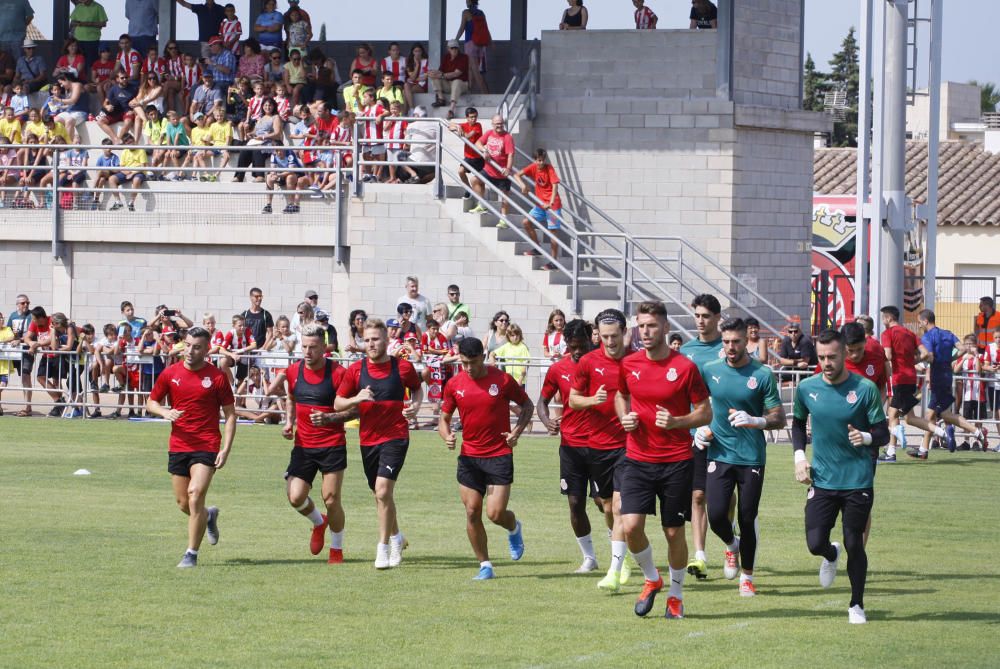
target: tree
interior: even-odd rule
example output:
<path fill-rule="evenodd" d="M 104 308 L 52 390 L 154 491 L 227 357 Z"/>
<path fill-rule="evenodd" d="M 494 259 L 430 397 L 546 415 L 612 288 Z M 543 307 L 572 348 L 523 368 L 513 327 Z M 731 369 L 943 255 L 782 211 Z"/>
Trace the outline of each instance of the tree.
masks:
<path fill-rule="evenodd" d="M 986 82 L 980 83 L 972 79 L 969 84 L 979 86 L 981 95 L 981 113 L 992 113 L 997 111 L 997 105 L 1000 104 L 1000 90 L 997 85 L 991 82 Z"/>
<path fill-rule="evenodd" d="M 853 25 L 842 42 L 840 51 L 834 54 L 829 62 L 831 69 L 829 76 L 830 86 L 832 90 L 844 90 L 846 99 L 846 106 L 844 120 L 835 123 L 832 141 L 833 146 L 857 146 L 857 125 L 859 98 L 859 50 Z"/>
<path fill-rule="evenodd" d="M 326 25 L 324 21 L 320 27 L 318 41 L 325 42 L 327 38 L 326 35 Z"/>
<path fill-rule="evenodd" d="M 811 111 L 823 111 L 823 101 L 824 93 L 828 86 L 827 75 L 816 70 L 815 63 L 809 52 L 807 55 L 804 66 L 803 83 L 803 109 Z"/>

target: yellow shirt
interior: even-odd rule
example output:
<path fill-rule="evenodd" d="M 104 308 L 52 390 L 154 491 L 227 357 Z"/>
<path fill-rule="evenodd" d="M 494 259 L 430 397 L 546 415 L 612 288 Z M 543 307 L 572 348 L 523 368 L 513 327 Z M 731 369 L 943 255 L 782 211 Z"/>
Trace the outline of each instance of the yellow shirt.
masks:
<path fill-rule="evenodd" d="M 54 138 L 58 138 L 63 141 L 57 143 L 66 144 L 70 144 L 70 139 L 66 127 L 60 122 L 55 122 L 51 129 L 47 129 L 47 137 L 50 142 Z"/>
<path fill-rule="evenodd" d="M 382 88 L 377 91 L 376 95 L 376 99 L 384 98 L 390 102 L 397 102 L 405 108 L 405 100 L 403 92 L 401 88 L 397 86 L 393 86 L 388 89 Z"/>
<path fill-rule="evenodd" d="M 25 123 L 23 132 L 23 136 L 26 138 L 28 134 L 32 134 L 41 140 L 46 136 L 47 132 L 45 124 L 41 121 L 31 122 L 30 121 Z"/>
<path fill-rule="evenodd" d="M 155 122 L 147 120 L 143 126 L 143 131 L 148 139 L 149 144 L 154 145 L 166 144 L 166 132 L 167 120 L 162 117 L 159 121 Z"/>
<path fill-rule="evenodd" d="M 222 122 L 215 122 L 208 128 L 211 135 L 212 145 L 217 146 L 227 146 L 229 145 L 233 135 L 231 122 L 227 120 Z"/>
<path fill-rule="evenodd" d="M 356 86 L 352 84 L 344 88 L 343 93 L 343 98 L 345 102 L 345 109 L 356 113 L 361 111 L 364 92 L 372 87 L 360 84 Z M 355 99 L 355 89 L 357 89 L 357 99 Z"/>
<path fill-rule="evenodd" d="M 148 162 L 146 151 L 142 149 L 124 149 L 120 156 L 120 165 L 123 169 L 147 166 Z"/>
<path fill-rule="evenodd" d="M 530 353 L 528 347 L 523 341 L 516 345 L 508 341 L 508 342 L 495 349 L 493 353 L 497 358 L 506 360 L 500 366 L 520 384 L 525 382 L 527 371 L 527 365 L 510 364 L 511 361 L 518 361 L 522 360 L 526 362 L 530 359 Z"/>
<path fill-rule="evenodd" d="M 0 325 L 0 343 L 4 343 L 12 341 L 14 338 L 14 334 L 11 328 L 6 326 Z M 0 360 L 0 376 L 5 375 L 9 375 L 11 366 L 9 361 L 5 360 Z"/>
<path fill-rule="evenodd" d="M 0 118 L 0 135 L 8 138 L 12 144 L 21 143 L 22 139 L 21 129 L 22 125 L 20 121 L 17 119 L 8 120 L 4 118 Z"/>
<path fill-rule="evenodd" d="M 191 134 L 192 144 L 198 146 L 210 146 L 212 138 L 210 127 L 204 127 L 196 126 L 192 129 Z"/>

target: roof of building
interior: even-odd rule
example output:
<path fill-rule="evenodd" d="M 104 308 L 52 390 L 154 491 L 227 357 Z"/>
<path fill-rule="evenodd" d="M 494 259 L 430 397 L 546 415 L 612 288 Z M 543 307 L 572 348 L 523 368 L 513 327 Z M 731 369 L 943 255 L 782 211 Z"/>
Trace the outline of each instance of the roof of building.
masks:
<path fill-rule="evenodd" d="M 1000 154 L 987 153 L 980 145 L 963 142 L 950 141 L 939 144 L 938 225 L 1000 225 Z M 814 193 L 826 195 L 856 194 L 856 148 L 825 148 L 814 151 Z M 926 202 L 927 142 L 908 141 L 906 155 L 906 173 L 907 195 L 915 201 Z"/>

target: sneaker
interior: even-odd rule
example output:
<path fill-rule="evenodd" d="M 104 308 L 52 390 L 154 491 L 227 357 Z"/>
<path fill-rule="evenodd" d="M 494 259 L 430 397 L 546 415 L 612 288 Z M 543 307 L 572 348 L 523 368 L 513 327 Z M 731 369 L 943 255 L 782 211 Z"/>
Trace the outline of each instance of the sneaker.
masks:
<path fill-rule="evenodd" d="M 497 223 L 495 227 L 498 229 L 505 229 L 509 228 L 509 224 L 506 220 L 500 219 Z"/>
<path fill-rule="evenodd" d="M 739 563 L 739 556 L 738 551 L 736 552 L 725 550 L 724 571 L 724 575 L 727 580 L 734 580 L 739 573 L 740 568 Z"/>
<path fill-rule="evenodd" d="M 89 419 L 98 419 L 103 418 L 103 416 L 100 410 L 101 409 L 96 409 L 86 417 Z"/>
<path fill-rule="evenodd" d="M 262 212 L 262 214 L 271 214 L 273 210 L 271 204 L 267 204 L 263 207 Z"/>
<path fill-rule="evenodd" d="M 635 614 L 641 617 L 646 615 L 652 610 L 656 596 L 662 589 L 664 584 L 661 576 L 656 582 L 646 579 L 643 589 L 638 598 L 634 608 Z"/>
<path fill-rule="evenodd" d="M 377 553 L 374 565 L 375 569 L 387 569 L 390 567 L 389 556 L 389 546 L 384 544 L 377 544 Z"/>
<path fill-rule="evenodd" d="M 574 573 L 578 574 L 582 574 L 589 573 L 598 569 L 598 564 L 596 559 L 591 557 L 585 557 L 581 565 L 576 569 Z"/>
<path fill-rule="evenodd" d="M 490 566 L 482 566 L 477 574 L 472 580 L 489 580 L 495 578 L 494 569 Z"/>
<path fill-rule="evenodd" d="M 329 551 L 328 564 L 343 564 L 343 550 L 341 549 L 330 548 Z"/>
<path fill-rule="evenodd" d="M 295 211 L 294 205 L 288 204 L 283 208 L 282 213 L 289 214 L 294 213 Z"/>
<path fill-rule="evenodd" d="M 129 203 L 127 206 L 128 211 L 131 212 L 135 212 L 135 208 L 134 203 Z"/>
<path fill-rule="evenodd" d="M 474 214 L 483 214 L 487 213 L 487 209 L 480 204 L 468 211 L 467 213 Z"/>
<path fill-rule="evenodd" d="M 206 533 L 209 545 L 215 545 L 218 543 L 220 535 L 217 520 L 218 522 L 219 511 L 218 507 L 212 506 L 207 509 L 207 522 Z"/>
<path fill-rule="evenodd" d="M 891 455 L 887 453 L 883 453 L 879 455 L 877 462 L 882 463 L 896 463 L 896 457 L 895 453 L 891 454 Z"/>
<path fill-rule="evenodd" d="M 517 520 L 514 532 L 508 534 L 509 549 L 512 560 L 516 561 L 520 560 L 524 552 L 524 544 L 522 532 L 522 526 L 521 521 Z"/>
<path fill-rule="evenodd" d="M 55 418 L 61 417 L 62 411 L 63 413 L 64 408 L 60 406 L 55 406 L 49 411 L 48 416 L 51 417 L 57 417 Z"/>
<path fill-rule="evenodd" d="M 325 533 L 328 526 L 327 515 L 322 515 L 322 522 L 319 526 L 314 526 L 311 533 L 310 544 L 310 552 L 314 555 L 320 554 L 325 544 Z"/>
<path fill-rule="evenodd" d="M 838 542 L 831 542 L 836 551 L 836 557 L 834 561 L 830 562 L 823 558 L 819 570 L 819 580 L 820 584 L 823 588 L 827 588 L 831 587 L 835 579 L 840 556 L 842 551 L 841 546 Z"/>
<path fill-rule="evenodd" d="M 856 605 L 849 608 L 848 615 L 849 624 L 866 624 L 867 620 L 865 612 L 860 606 Z"/>
<path fill-rule="evenodd" d="M 893 433 L 896 438 L 898 447 L 902 449 L 906 449 L 907 445 L 907 440 L 906 436 L 905 427 L 901 422 L 893 429 Z"/>
<path fill-rule="evenodd" d="M 123 203 L 119 202 L 115 202 L 110 206 L 109 211 L 117 211 L 123 208 Z"/>
<path fill-rule="evenodd" d="M 629 581 L 634 567 L 636 566 L 634 560 L 630 553 L 626 552 L 626 554 L 622 564 L 622 568 L 619 577 L 619 581 L 621 585 L 626 585 Z"/>
<path fill-rule="evenodd" d="M 389 567 L 396 567 L 400 565 L 402 560 L 402 554 L 403 546 L 402 542 L 397 543 L 390 540 Z"/>
<path fill-rule="evenodd" d="M 683 600 L 675 597 L 668 597 L 665 613 L 665 618 L 670 619 L 682 619 L 684 616 Z"/>
<path fill-rule="evenodd" d="M 945 428 L 947 443 L 947 445 L 949 452 L 955 452 L 956 448 L 955 429 L 954 425 L 949 425 Z"/>
<path fill-rule="evenodd" d="M 597 586 L 599 589 L 611 592 L 618 592 L 620 589 L 620 580 L 619 573 L 609 569 L 605 577 L 598 582 Z"/>
<path fill-rule="evenodd" d="M 109 393 L 110 389 L 109 384 L 104 383 L 100 387 L 99 392 L 102 393 Z"/>
<path fill-rule="evenodd" d="M 753 597 L 756 595 L 756 591 L 752 581 L 744 580 L 740 582 L 739 591 L 740 597 Z"/>
<path fill-rule="evenodd" d="M 988 428 L 983 427 L 981 431 L 981 435 L 974 437 L 977 445 L 977 450 L 981 450 L 985 452 L 989 450 L 988 439 Z"/>
<path fill-rule="evenodd" d="M 697 580 L 703 580 L 707 579 L 707 565 L 704 560 L 694 559 L 689 562 L 687 569 L 688 574 L 695 576 Z"/>
<path fill-rule="evenodd" d="M 193 568 L 197 566 L 197 554 L 186 551 L 181 561 L 177 564 L 177 568 L 185 569 L 186 568 Z"/>
<path fill-rule="evenodd" d="M 906 449 L 907 455 L 913 458 L 924 460 L 928 459 L 928 451 L 921 451 L 915 447 L 911 447 Z"/>

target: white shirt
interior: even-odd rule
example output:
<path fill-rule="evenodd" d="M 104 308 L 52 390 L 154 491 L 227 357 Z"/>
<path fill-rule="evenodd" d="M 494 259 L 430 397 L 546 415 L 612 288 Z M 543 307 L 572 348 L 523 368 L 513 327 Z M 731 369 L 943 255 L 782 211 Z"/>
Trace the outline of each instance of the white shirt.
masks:
<path fill-rule="evenodd" d="M 409 304 L 413 309 L 413 313 L 410 322 L 415 324 L 423 330 L 427 319 L 431 314 L 432 308 L 430 301 L 424 296 L 418 293 L 417 298 L 411 298 L 405 294 L 397 300 L 396 304 Z"/>

